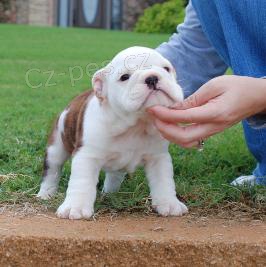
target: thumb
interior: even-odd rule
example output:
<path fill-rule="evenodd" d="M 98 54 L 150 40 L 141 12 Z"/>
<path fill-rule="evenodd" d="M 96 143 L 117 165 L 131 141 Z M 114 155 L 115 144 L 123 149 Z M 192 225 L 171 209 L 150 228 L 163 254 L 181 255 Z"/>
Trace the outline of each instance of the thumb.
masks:
<path fill-rule="evenodd" d="M 206 83 L 202 86 L 194 93 L 183 101 L 181 105 L 181 103 L 177 103 L 177 104 L 171 107 L 171 108 L 175 109 L 184 110 L 192 108 L 201 106 L 205 104 L 210 100 L 220 95 L 221 93 L 221 89 L 220 91 L 219 87 L 213 85 L 212 80 Z"/>

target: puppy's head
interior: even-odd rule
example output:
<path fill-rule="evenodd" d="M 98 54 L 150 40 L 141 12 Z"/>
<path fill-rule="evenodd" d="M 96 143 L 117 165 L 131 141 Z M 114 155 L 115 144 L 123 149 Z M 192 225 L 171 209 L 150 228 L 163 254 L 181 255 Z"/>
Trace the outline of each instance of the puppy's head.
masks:
<path fill-rule="evenodd" d="M 175 70 L 169 61 L 163 57 L 155 50 L 143 47 L 131 47 L 117 54 L 113 60 L 104 68 L 95 73 L 92 82 L 95 93 L 101 102 L 106 102 L 114 109 L 128 113 L 142 113 L 145 109 L 154 105 L 162 105 L 168 107 L 175 103 L 183 100 L 183 93 L 181 87 L 177 84 Z"/>

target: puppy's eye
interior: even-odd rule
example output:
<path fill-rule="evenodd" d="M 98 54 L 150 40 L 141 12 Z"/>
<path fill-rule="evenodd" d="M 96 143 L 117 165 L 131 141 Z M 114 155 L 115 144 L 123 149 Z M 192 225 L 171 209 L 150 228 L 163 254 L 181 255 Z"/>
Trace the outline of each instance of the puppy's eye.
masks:
<path fill-rule="evenodd" d="M 170 72 L 170 68 L 168 67 L 164 67 L 164 69 L 168 72 Z"/>
<path fill-rule="evenodd" d="M 130 75 L 129 74 L 125 74 L 120 77 L 120 81 L 125 81 L 129 79 L 130 77 Z"/>

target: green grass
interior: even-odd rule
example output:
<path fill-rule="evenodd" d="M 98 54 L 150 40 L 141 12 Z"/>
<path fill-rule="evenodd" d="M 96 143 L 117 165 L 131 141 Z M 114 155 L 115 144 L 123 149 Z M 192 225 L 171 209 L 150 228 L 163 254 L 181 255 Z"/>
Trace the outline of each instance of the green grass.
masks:
<path fill-rule="evenodd" d="M 0 139 L 0 199 L 0 205 L 16 203 L 31 202 L 50 207 L 54 209 L 62 201 L 70 172 L 70 163 L 67 163 L 63 171 L 58 195 L 50 202 L 38 202 L 34 197 L 38 189 L 47 134 L 49 128 L 54 118 L 68 103 L 70 99 L 90 86 L 90 78 L 86 75 L 72 86 L 69 75 L 58 75 L 64 72 L 69 73 L 69 67 L 81 66 L 84 72 L 87 64 L 94 63 L 99 64 L 111 58 L 121 49 L 134 45 L 140 45 L 154 47 L 168 39 L 168 35 L 152 35 L 123 32 L 114 32 L 97 30 L 45 28 L 7 25 L 0 25 L 0 120 L 1 124 Z M 265 201 L 266 195 L 265 188 L 261 187 L 247 188 L 237 188 L 230 186 L 229 182 L 239 175 L 251 173 L 255 163 L 248 151 L 244 143 L 241 126 L 239 125 L 208 140 L 204 151 L 186 150 L 171 145 L 170 149 L 173 159 L 177 192 L 192 210 L 196 212 L 207 213 L 212 209 L 219 213 L 224 211 L 225 207 L 239 211 L 248 211 L 252 209 L 259 218 L 265 209 Z M 145 212 L 149 211 L 149 193 L 143 170 L 139 169 L 132 177 L 127 179 L 118 193 L 98 197 L 96 205 L 98 210 L 127 211 L 134 210 Z M 49 87 L 42 86 L 37 89 L 29 88 L 25 81 L 25 75 L 28 70 L 34 68 L 40 69 L 41 73 L 35 72 L 30 75 L 30 81 L 35 84 L 44 83 L 49 74 L 44 72 L 54 70 L 55 74 L 49 83 L 57 83 Z M 103 183 L 102 174 L 98 188 L 101 189 Z M 77 69 L 74 73 L 76 78 L 79 74 Z"/>

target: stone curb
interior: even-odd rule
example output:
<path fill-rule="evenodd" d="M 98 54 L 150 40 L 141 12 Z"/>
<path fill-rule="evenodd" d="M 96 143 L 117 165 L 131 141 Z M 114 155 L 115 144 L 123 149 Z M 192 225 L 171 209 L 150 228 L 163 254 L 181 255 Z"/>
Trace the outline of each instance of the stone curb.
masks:
<path fill-rule="evenodd" d="M 185 219 L 168 219 L 155 217 L 147 218 L 121 218 L 111 221 L 107 219 L 98 222 L 88 221 L 73 222 L 65 220 L 58 220 L 53 217 L 45 218 L 36 216 L 24 218 L 8 217 L 0 216 L 0 266 L 106 266 L 265 266 L 266 256 L 265 223 L 260 223 L 252 227 L 252 223 L 238 224 L 234 222 L 224 227 L 229 222 L 221 221 L 208 221 L 207 226 L 203 226 L 202 222 L 189 222 Z"/>

